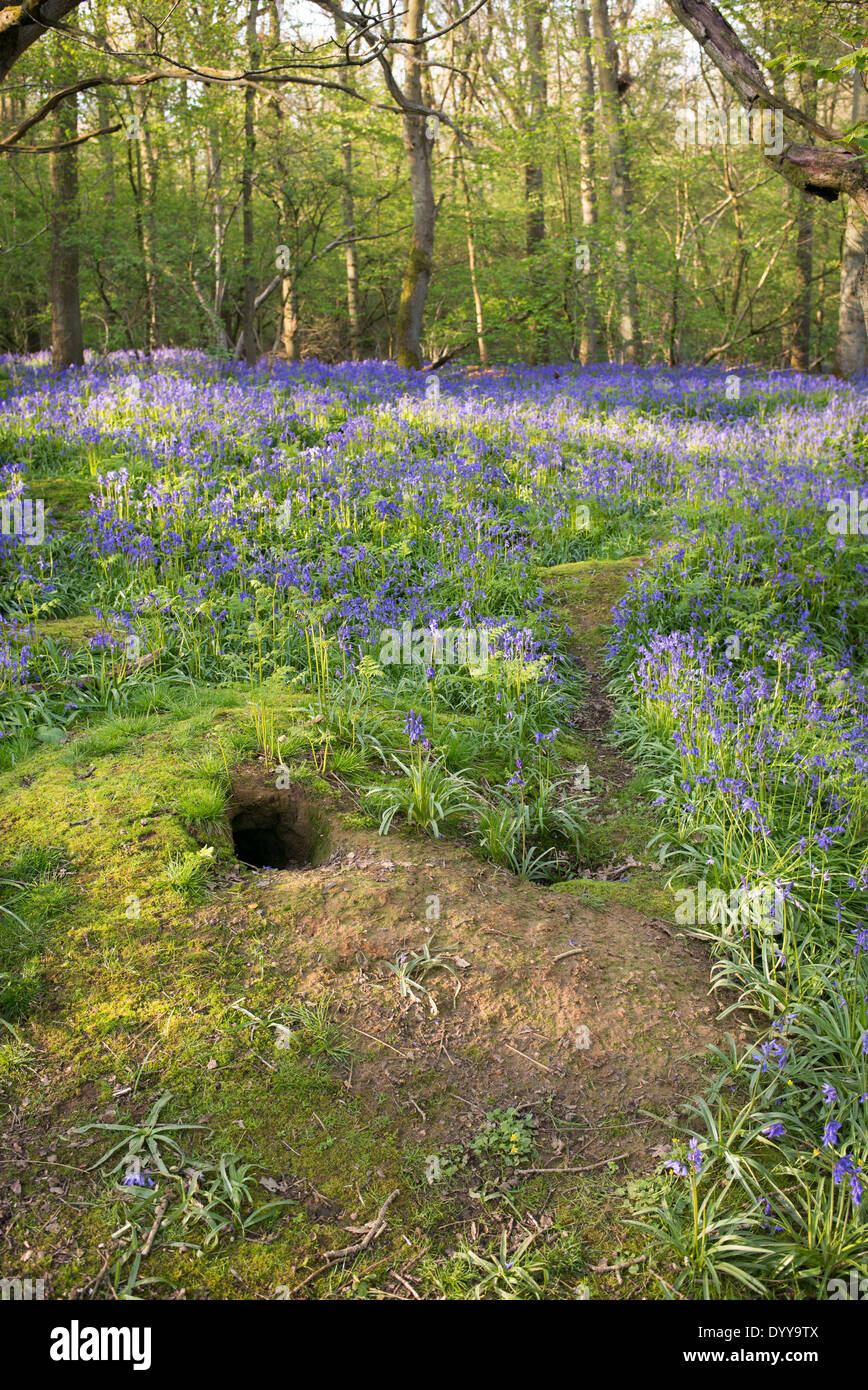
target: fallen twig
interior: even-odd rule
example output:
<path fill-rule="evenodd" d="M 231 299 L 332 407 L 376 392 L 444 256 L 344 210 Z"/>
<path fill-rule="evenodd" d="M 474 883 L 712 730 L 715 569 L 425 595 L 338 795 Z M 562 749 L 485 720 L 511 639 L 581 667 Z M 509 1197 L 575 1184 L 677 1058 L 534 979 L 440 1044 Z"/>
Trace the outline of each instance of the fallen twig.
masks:
<path fill-rule="evenodd" d="M 390 1204 L 399 1194 L 399 1189 L 394 1189 L 385 1200 L 377 1215 L 369 1225 L 368 1231 L 362 1240 L 351 1246 L 345 1247 L 339 1250 L 326 1252 L 323 1257 L 326 1261 L 331 1262 L 361 1253 L 369 1246 L 385 1227 L 385 1214 Z"/>
<path fill-rule="evenodd" d="M 615 1162 L 628 1158 L 629 1154 L 621 1154 L 609 1158 L 603 1159 L 589 1165 L 560 1167 L 561 1168 L 542 1167 L 522 1168 L 515 1170 L 520 1175 L 550 1173 L 578 1173 L 590 1171 Z"/>
<path fill-rule="evenodd" d="M 158 1230 L 168 1207 L 169 1200 L 166 1195 L 158 1201 L 155 1210 L 155 1217 L 144 1246 L 141 1252 L 142 1259 L 149 1254 Z"/>
<path fill-rule="evenodd" d="M 351 1024 L 349 1026 L 356 1032 L 372 1041 L 373 1041 L 393 1052 L 404 1060 L 412 1060 L 411 1056 L 393 1047 L 388 1043 L 381 1039 L 374 1036 Z"/>
<path fill-rule="evenodd" d="M 554 1069 L 542 1063 L 508 1043 L 503 1043 L 506 1048 L 530 1062 L 534 1065 L 547 1072 L 554 1074 Z"/>
<path fill-rule="evenodd" d="M 371 1223 L 369 1230 L 363 1241 L 352 1247 L 347 1247 L 343 1250 L 326 1252 L 323 1257 L 326 1263 L 312 1272 L 290 1290 L 287 1299 L 325 1272 L 337 1261 L 353 1254 L 360 1253 L 369 1246 L 385 1226 L 385 1212 L 392 1201 L 400 1192 L 396 1188 L 387 1198 L 377 1215 Z"/>
<path fill-rule="evenodd" d="M 646 1254 L 637 1256 L 635 1258 L 614 1264 L 600 1264 L 591 1267 L 591 1271 L 595 1273 L 602 1273 L 615 1272 L 641 1264 L 645 1263 L 651 1256 Z"/>

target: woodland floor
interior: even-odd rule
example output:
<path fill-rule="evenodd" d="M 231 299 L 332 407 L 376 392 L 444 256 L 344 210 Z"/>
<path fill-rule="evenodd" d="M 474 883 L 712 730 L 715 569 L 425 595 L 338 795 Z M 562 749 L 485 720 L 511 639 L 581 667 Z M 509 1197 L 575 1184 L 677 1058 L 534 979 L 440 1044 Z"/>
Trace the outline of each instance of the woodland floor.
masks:
<path fill-rule="evenodd" d="M 2 1083 L 12 1101 L 12 1130 L 4 1137 L 0 1205 L 2 1263 L 45 1281 L 48 1297 L 236 1297 L 469 1297 L 480 1275 L 465 1251 L 493 1259 L 532 1238 L 551 1297 L 656 1297 L 639 1230 L 628 1224 L 627 1191 L 652 1183 L 685 1105 L 702 1088 L 705 1048 L 739 1032 L 738 1018 L 718 1016 L 730 1001 L 710 994 L 708 951 L 674 925 L 673 901 L 646 843 L 656 829 L 641 775 L 612 744 L 601 664 L 609 613 L 637 559 L 567 565 L 542 573 L 574 632 L 568 647 L 585 672 L 587 690 L 572 727 L 577 756 L 593 769 L 591 818 L 603 850 L 580 878 L 541 888 L 484 863 L 459 844 L 398 832 L 381 839 L 348 781 L 313 774 L 283 795 L 315 843 L 314 866 L 270 872 L 221 859 L 199 904 L 181 903 L 163 877 L 167 854 L 228 842 L 229 826 L 187 823 L 183 792 L 201 749 L 241 716 L 242 699 L 209 691 L 186 715 L 114 720 L 0 777 L 0 833 L 4 846 L 63 845 L 64 864 L 34 957 L 46 997 L 29 1034 L 6 1047 Z M 99 1159 L 123 1131 L 77 1131 L 88 1123 L 136 1127 L 166 1091 L 173 1097 L 163 1119 L 202 1127 L 175 1135 L 194 1167 L 233 1152 L 248 1166 L 251 1200 L 288 1198 L 274 1220 L 222 1235 L 199 1255 L 201 1229 L 171 1212 L 133 1271 L 127 1208 L 139 1200 Z M 493 1111 L 511 1111 L 531 1137 L 528 1160 L 506 1162 L 503 1147 L 473 1147 Z M 281 1051 L 281 1005 L 298 1000 L 327 1002 L 329 1026 Z M 432 997 L 402 998 L 393 963 L 425 945 L 447 965 L 425 977 Z M 252 754 L 232 773 L 237 804 L 273 794 L 274 772 Z M 385 1199 L 397 1189 L 385 1221 L 362 1252 L 333 1260 L 325 1255 L 362 1241 Z"/>

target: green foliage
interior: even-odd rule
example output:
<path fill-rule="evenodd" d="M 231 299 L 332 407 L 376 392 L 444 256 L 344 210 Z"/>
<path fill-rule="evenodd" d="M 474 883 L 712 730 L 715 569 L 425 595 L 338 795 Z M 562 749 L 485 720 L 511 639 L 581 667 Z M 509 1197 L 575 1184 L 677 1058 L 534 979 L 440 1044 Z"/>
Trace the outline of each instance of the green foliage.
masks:
<path fill-rule="evenodd" d="M 506 1167 L 519 1167 L 527 1164 L 532 1160 L 535 1149 L 535 1132 L 538 1121 L 532 1114 L 519 1112 L 515 1107 L 504 1109 L 493 1109 L 487 1116 L 484 1126 L 470 1144 L 470 1149 L 478 1158 L 494 1160 Z"/>

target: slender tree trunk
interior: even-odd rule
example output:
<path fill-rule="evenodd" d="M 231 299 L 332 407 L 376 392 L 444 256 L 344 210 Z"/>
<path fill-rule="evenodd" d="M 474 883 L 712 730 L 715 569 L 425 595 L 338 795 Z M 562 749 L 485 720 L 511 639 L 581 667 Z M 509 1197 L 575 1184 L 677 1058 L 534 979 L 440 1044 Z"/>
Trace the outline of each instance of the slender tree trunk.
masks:
<path fill-rule="evenodd" d="M 152 112 L 161 113 L 162 107 L 160 99 L 142 89 L 133 89 L 131 96 L 134 128 L 130 133 L 135 146 L 136 179 L 132 181 L 137 204 L 136 222 L 142 256 L 146 323 L 145 328 L 145 346 L 148 355 L 159 346 L 157 214 L 156 215 L 157 164 L 149 117 Z M 139 49 L 146 49 L 152 39 L 152 34 L 143 17 L 137 15 L 133 27 Z"/>
<path fill-rule="evenodd" d="M 361 320 L 359 286 L 358 250 L 355 239 L 355 214 L 353 184 L 353 150 L 351 141 L 344 140 L 341 149 L 344 184 L 342 207 L 344 232 L 348 239 L 345 250 L 347 299 L 351 359 L 357 362 L 361 356 Z"/>
<path fill-rule="evenodd" d="M 595 286 L 597 248 L 595 235 L 598 222 L 594 138 L 594 120 L 595 88 L 591 48 L 590 19 L 584 0 L 580 0 L 575 12 L 581 47 L 579 74 L 581 113 L 579 127 L 580 151 L 582 224 L 588 236 L 589 274 L 583 274 L 579 282 L 582 319 L 579 353 L 582 366 L 595 360 L 599 354 L 600 328 Z"/>
<path fill-rule="evenodd" d="M 254 245 L 253 189 L 256 142 L 255 123 L 255 93 L 252 86 L 247 86 L 244 95 L 244 149 L 242 179 L 242 213 L 243 279 L 244 292 L 242 320 L 242 353 L 248 366 L 255 365 L 257 358 L 255 323 L 256 282 L 253 263 Z M 259 0 L 250 0 L 247 23 L 247 42 L 250 67 L 255 68 L 258 62 L 258 45 L 256 27 Z"/>
<path fill-rule="evenodd" d="M 544 361 L 548 353 L 548 334 L 546 325 L 536 317 L 544 311 L 541 303 L 545 295 L 545 268 L 542 262 L 546 234 L 542 153 L 547 102 L 547 77 L 545 61 L 543 23 L 544 5 L 541 0 L 523 0 L 524 35 L 528 66 L 527 124 L 525 132 L 526 149 L 524 173 L 526 220 L 526 253 L 530 266 L 530 281 L 536 303 L 532 330 L 531 359 L 537 362 Z"/>
<path fill-rule="evenodd" d="M 229 341 L 223 315 L 226 282 L 224 262 L 225 215 L 222 175 L 222 155 L 217 132 L 213 128 L 210 133 L 207 154 L 208 179 L 213 199 L 213 244 L 214 284 L 213 305 L 214 321 L 217 333 L 217 351 L 224 356 L 229 353 Z"/>
<path fill-rule="evenodd" d="M 99 150 L 103 173 L 104 193 L 109 217 L 113 215 L 115 199 L 115 184 L 112 135 L 101 136 L 99 142 Z M 102 130 L 112 124 L 111 100 L 108 87 L 97 88 L 97 109 L 99 126 Z M 106 0 L 97 0 L 95 11 L 95 28 L 98 38 L 105 40 L 107 33 Z"/>
<path fill-rule="evenodd" d="M 160 344 L 158 301 L 158 276 L 157 271 L 158 257 L 156 241 L 156 197 L 157 169 L 152 136 L 145 119 L 146 111 L 146 100 L 143 93 L 136 93 L 135 108 L 139 116 L 139 185 L 142 201 L 142 240 L 146 289 L 147 326 L 146 349 L 150 355 Z"/>
<path fill-rule="evenodd" d="M 681 191 L 676 184 L 676 212 L 673 254 L 672 277 L 670 296 L 670 319 L 667 349 L 667 365 L 672 368 L 679 364 L 680 352 L 681 275 L 682 271 L 682 261 L 687 240 L 688 209 L 689 197 L 686 179 L 682 195 L 684 199 L 683 214 L 680 205 Z"/>
<path fill-rule="evenodd" d="M 815 346 L 814 357 L 809 370 L 821 367 L 825 356 L 824 345 L 826 277 L 825 272 L 821 270 L 817 284 L 817 304 L 815 314 L 816 330 L 814 340 Z"/>
<path fill-rule="evenodd" d="M 355 239 L 355 212 L 353 170 L 353 147 L 351 139 L 347 138 L 341 142 L 341 156 L 343 179 L 342 208 L 343 230 L 347 240 L 345 249 L 347 302 L 351 357 L 354 362 L 361 359 L 361 315 L 360 308 L 358 251 Z M 345 44 L 346 32 L 344 21 L 338 17 L 336 21 L 336 34 L 339 44 Z M 353 82 L 352 69 L 348 69 L 343 76 L 345 85 L 350 86 Z M 345 97 L 345 103 L 352 99 Z"/>
<path fill-rule="evenodd" d="M 78 149 L 74 148 L 51 152 L 49 173 L 51 198 L 50 229 L 51 233 L 50 268 L 51 329 L 52 363 L 57 368 L 83 364 L 84 356 L 79 285 L 79 250 L 77 241 L 79 212 L 78 169 Z M 73 139 L 77 136 L 77 106 L 75 98 L 63 102 L 57 109 L 54 118 L 54 137 L 57 142 Z"/>
<path fill-rule="evenodd" d="M 594 43 L 597 77 L 601 101 L 601 113 L 609 155 L 610 191 L 615 220 L 615 248 L 618 265 L 618 327 L 622 360 L 635 363 L 641 360 L 642 346 L 640 335 L 634 249 L 631 227 L 632 205 L 632 191 L 618 87 L 618 59 L 609 16 L 608 0 L 590 0 L 594 32 Z"/>
<path fill-rule="evenodd" d="M 116 196 L 112 136 L 106 135 L 99 138 L 99 150 L 103 176 L 104 195 L 109 215 L 113 212 Z M 100 128 L 105 128 L 112 124 L 112 114 L 109 95 L 106 88 L 99 88 L 97 94 L 97 114 Z"/>
<path fill-rule="evenodd" d="M 792 323 L 788 346 L 785 335 L 784 351 L 790 367 L 802 371 L 809 370 L 810 359 L 812 279 L 813 267 L 813 234 L 814 224 L 813 199 L 800 189 L 790 188 L 789 203 L 795 225 L 796 235 L 794 260 L 798 307 Z M 803 107 L 812 118 L 816 115 L 816 79 L 808 69 L 803 79 Z M 776 71 L 773 82 L 775 94 L 784 101 L 787 95 L 783 75 Z"/>
<path fill-rule="evenodd" d="M 797 221 L 797 237 L 795 253 L 796 280 L 799 291 L 799 308 L 790 348 L 789 363 L 792 368 L 802 371 L 809 371 L 811 356 L 812 281 L 813 265 L 813 203 L 809 196 L 801 192 L 797 194 L 800 204 Z"/>
<path fill-rule="evenodd" d="M 434 201 L 431 164 L 433 142 L 427 137 L 425 116 L 405 111 L 403 118 L 404 141 L 408 159 L 413 213 L 413 226 L 409 255 L 404 273 L 396 323 L 396 355 L 399 366 L 419 369 L 422 365 L 421 340 L 424 309 L 432 272 L 436 210 Z M 420 46 L 415 44 L 406 50 L 404 93 L 408 101 L 422 105 L 421 56 Z M 409 40 L 420 40 L 423 31 L 425 0 L 407 0 L 404 36 Z"/>
<path fill-rule="evenodd" d="M 140 127 L 138 133 L 127 141 L 127 153 L 129 180 L 133 195 L 135 230 L 140 252 L 142 272 L 142 300 L 145 312 L 144 338 L 146 352 L 150 353 L 156 345 L 157 333 L 153 224 L 147 213 L 141 141 L 142 132 Z"/>
<path fill-rule="evenodd" d="M 283 355 L 290 361 L 298 361 L 301 357 L 298 283 L 294 265 L 292 261 L 288 266 L 284 266 L 281 287 L 281 307 L 280 338 Z M 283 180 L 282 211 L 282 224 L 286 237 L 294 243 L 289 253 L 294 256 L 298 241 L 298 209 L 293 206 L 285 170 L 281 165 L 281 173 Z"/>
<path fill-rule="evenodd" d="M 456 160 L 464 207 L 469 272 L 474 306 L 478 350 L 481 364 L 485 368 L 488 364 L 488 356 L 485 337 L 483 309 L 477 274 L 477 255 L 469 189 L 461 150 L 456 148 Z"/>
<path fill-rule="evenodd" d="M 299 324 L 299 301 L 294 275 L 290 273 L 283 278 L 281 293 L 282 297 L 281 310 L 281 341 L 284 354 L 289 361 L 298 361 L 300 357 Z"/>
<path fill-rule="evenodd" d="M 865 370 L 868 353 L 868 306 L 864 297 L 868 292 L 866 271 L 868 252 L 868 222 L 852 198 L 845 198 L 847 209 L 841 261 L 841 281 L 836 348 L 836 370 L 839 375 L 848 377 Z M 854 84 L 852 106 L 852 119 L 856 121 L 868 118 L 868 91 L 859 70 L 854 70 Z"/>

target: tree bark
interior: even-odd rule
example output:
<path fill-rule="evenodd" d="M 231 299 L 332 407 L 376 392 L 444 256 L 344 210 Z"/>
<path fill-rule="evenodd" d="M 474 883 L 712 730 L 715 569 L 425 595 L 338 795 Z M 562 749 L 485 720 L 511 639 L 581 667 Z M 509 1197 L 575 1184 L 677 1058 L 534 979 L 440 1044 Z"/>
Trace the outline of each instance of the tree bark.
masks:
<path fill-rule="evenodd" d="M 525 134 L 526 150 L 524 172 L 526 235 L 525 249 L 530 265 L 530 282 L 536 303 L 531 323 L 531 361 L 544 361 L 548 353 L 548 333 L 545 324 L 538 319 L 545 293 L 545 268 L 542 262 L 546 233 L 542 152 L 547 101 L 547 78 L 545 60 L 543 25 L 544 7 L 542 0 L 523 0 L 523 21 L 528 70 L 527 116 Z"/>
<path fill-rule="evenodd" d="M 343 224 L 344 232 L 348 238 L 345 249 L 347 306 L 351 360 L 358 361 L 361 356 L 361 318 L 360 305 L 358 251 L 355 239 L 355 212 L 353 182 L 353 149 L 351 140 L 344 140 L 341 147 L 344 188 L 342 202 Z"/>
<path fill-rule="evenodd" d="M 283 279 L 281 289 L 281 338 L 283 353 L 288 361 L 298 361 L 300 357 L 299 324 L 299 302 L 295 279 L 293 273 L 287 273 Z"/>
<path fill-rule="evenodd" d="M 0 8 L 0 81 L 4 80 L 13 66 L 32 44 L 48 32 L 50 28 L 77 7 L 84 0 L 31 0 L 28 4 L 13 5 Z"/>
<path fill-rule="evenodd" d="M 351 139 L 347 138 L 341 142 L 341 156 L 343 179 L 342 208 L 343 231 L 347 239 L 345 250 L 347 309 L 349 325 L 350 350 L 352 361 L 359 361 L 361 356 L 361 314 L 360 307 L 358 250 L 355 238 L 355 212 L 353 170 L 353 147 Z M 336 33 L 339 44 L 345 44 L 346 28 L 343 20 L 339 17 L 336 21 Z M 353 86 L 352 70 L 348 69 L 344 77 L 345 86 Z M 344 105 L 352 98 L 344 98 Z"/>
<path fill-rule="evenodd" d="M 220 355 L 229 355 L 229 339 L 223 316 L 226 281 L 224 262 L 224 242 L 226 226 L 222 174 L 222 156 L 217 129 L 212 127 L 207 148 L 207 163 L 208 179 L 213 199 L 213 250 L 214 272 L 213 319 L 217 336 L 217 350 Z"/>
<path fill-rule="evenodd" d="M 795 270 L 798 293 L 798 306 L 789 345 L 789 367 L 806 372 L 810 369 L 811 351 L 814 206 L 809 195 L 803 191 L 793 190 L 791 196 L 796 221 Z M 813 117 L 816 110 L 817 82 L 810 69 L 802 80 L 807 112 Z M 783 88 L 783 76 L 776 78 Z"/>
<path fill-rule="evenodd" d="M 469 188 L 461 150 L 456 150 L 456 159 L 463 198 L 469 271 L 474 308 L 477 341 L 480 363 L 483 367 L 488 367 L 488 356 L 485 335 L 483 307 L 478 281 L 477 266 L 477 254 Z"/>
<path fill-rule="evenodd" d="M 51 201 L 50 227 L 51 235 L 50 269 L 51 329 L 52 363 L 57 368 L 84 364 L 84 356 L 79 285 L 79 249 L 77 240 L 79 212 L 78 171 L 78 149 L 73 147 L 65 150 L 56 150 L 51 153 L 49 170 Z M 54 138 L 57 142 L 73 139 L 77 136 L 77 104 L 74 98 L 61 104 L 57 109 L 54 120 L 55 133 Z"/>
<path fill-rule="evenodd" d="M 865 370 L 868 357 L 868 330 L 860 294 L 868 263 L 868 223 L 852 199 L 848 199 L 841 260 L 841 279 L 835 363 L 837 373 L 845 378 Z M 855 69 L 852 105 L 852 118 L 854 122 L 868 118 L 868 93 L 863 76 Z"/>
<path fill-rule="evenodd" d="M 111 219 L 113 214 L 116 195 L 115 184 L 112 135 L 105 135 L 100 138 L 100 158 L 102 163 L 106 205 Z M 112 123 L 112 113 L 110 96 L 108 88 L 100 87 L 97 91 L 97 101 L 98 121 L 100 129 L 107 129 Z M 95 10 L 95 28 L 98 38 L 105 40 L 107 32 L 106 0 L 98 0 Z"/>
<path fill-rule="evenodd" d="M 422 365 L 421 338 L 424 309 L 432 272 L 436 210 L 434 200 L 431 166 L 432 141 L 427 138 L 425 116 L 405 110 L 403 114 L 404 141 L 409 165 L 413 220 L 410 250 L 403 278 L 396 323 L 396 359 L 401 367 L 420 369 Z M 409 102 L 422 106 L 421 55 L 420 46 L 416 43 L 406 49 L 404 94 Z M 407 0 L 404 37 L 409 40 L 420 40 L 423 31 L 425 0 Z"/>
<path fill-rule="evenodd" d="M 590 17 L 584 0 L 576 6 L 576 19 L 581 48 L 578 74 L 579 78 L 581 110 L 579 126 L 582 224 L 589 236 L 590 274 L 584 274 L 579 282 L 582 318 L 579 354 L 583 366 L 599 357 L 600 324 L 593 276 L 596 270 L 595 259 L 597 249 L 595 235 L 598 222 L 594 137 L 594 119 L 595 89 L 591 47 Z"/>
<path fill-rule="evenodd" d="M 146 352 L 150 355 L 160 344 L 158 304 L 157 269 L 156 191 L 157 173 L 153 142 L 146 120 L 148 101 L 144 91 L 133 93 L 133 106 L 138 120 L 137 151 L 139 196 L 141 201 L 141 237 L 144 265 L 146 319 Z"/>
<path fill-rule="evenodd" d="M 597 77 L 601 100 L 601 112 L 609 155 L 610 189 L 615 221 L 615 249 L 618 262 L 619 332 L 622 361 L 640 362 L 642 350 L 634 260 L 634 247 L 630 223 L 632 214 L 632 190 L 620 104 L 617 49 L 612 33 L 607 0 L 591 0 Z"/>
<path fill-rule="evenodd" d="M 242 178 L 243 305 L 242 318 L 242 352 L 247 366 L 255 365 L 257 358 L 255 319 L 256 282 L 253 263 L 254 249 L 253 188 L 256 143 L 255 120 L 255 93 L 252 86 L 246 86 L 244 94 L 244 148 Z M 250 67 L 255 68 L 258 63 L 258 43 L 256 31 L 258 0 L 250 0 L 247 21 L 247 43 Z"/>
<path fill-rule="evenodd" d="M 798 195 L 800 202 L 796 227 L 795 269 L 799 298 L 798 312 L 794 325 L 789 354 L 789 367 L 805 372 L 809 370 L 811 353 L 812 291 L 813 259 L 813 232 L 814 228 L 813 207 L 807 195 L 803 193 Z"/>

